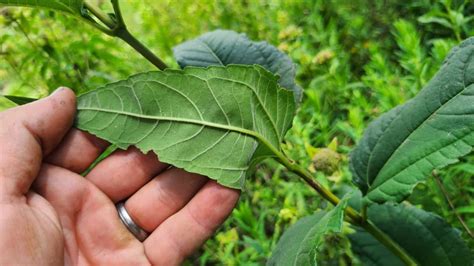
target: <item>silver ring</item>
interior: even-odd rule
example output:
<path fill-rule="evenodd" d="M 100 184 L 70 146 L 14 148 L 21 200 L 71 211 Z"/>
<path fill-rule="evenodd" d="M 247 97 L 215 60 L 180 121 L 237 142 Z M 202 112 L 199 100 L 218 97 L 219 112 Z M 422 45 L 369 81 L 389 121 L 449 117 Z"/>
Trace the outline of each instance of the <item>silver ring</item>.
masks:
<path fill-rule="evenodd" d="M 127 228 L 138 240 L 142 242 L 148 237 L 149 233 L 148 233 L 143 229 L 136 224 L 131 217 L 127 211 L 125 207 L 124 202 L 119 202 L 116 206 L 120 219 L 122 222 Z"/>

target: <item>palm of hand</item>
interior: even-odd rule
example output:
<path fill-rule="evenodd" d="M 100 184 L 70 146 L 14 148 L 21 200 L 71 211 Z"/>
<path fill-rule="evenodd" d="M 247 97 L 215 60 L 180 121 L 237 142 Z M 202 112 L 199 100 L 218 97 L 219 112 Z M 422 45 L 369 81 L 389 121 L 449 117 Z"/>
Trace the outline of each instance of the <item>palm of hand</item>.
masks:
<path fill-rule="evenodd" d="M 116 152 L 98 165 L 84 178 L 78 174 L 86 169 L 106 147 L 105 143 L 85 133 L 73 129 L 66 134 L 74 114 L 74 96 L 69 90 L 62 90 L 46 100 L 5 112 L 0 117 L 0 181 L 0 209 L 2 213 L 0 220 L 0 247 L 7 255 L 0 262 L 47 264 L 104 264 L 139 265 L 146 264 L 169 265 L 178 264 L 204 242 L 222 222 L 232 209 L 239 196 L 237 191 L 225 188 L 202 176 L 188 173 L 159 162 L 153 154 L 144 155 L 134 149 Z M 151 234 L 142 244 L 126 228 L 118 217 L 114 204 L 125 200 L 125 206 L 136 223 Z M 48 155 L 42 162 L 42 154 Z M 57 144 L 65 134 L 61 144 Z"/>

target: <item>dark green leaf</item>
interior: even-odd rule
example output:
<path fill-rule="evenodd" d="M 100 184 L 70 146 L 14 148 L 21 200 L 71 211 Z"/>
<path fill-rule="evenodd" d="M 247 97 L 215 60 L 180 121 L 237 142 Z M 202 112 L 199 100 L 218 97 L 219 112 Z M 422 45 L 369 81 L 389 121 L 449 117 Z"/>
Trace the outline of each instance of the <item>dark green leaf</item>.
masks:
<path fill-rule="evenodd" d="M 22 105 L 30 103 L 37 100 L 37 99 L 25 97 L 19 96 L 8 95 L 4 95 L 2 96 L 9 100 L 18 105 Z"/>
<path fill-rule="evenodd" d="M 84 0 L 0 0 L 0 5 L 15 6 L 19 6 L 38 7 L 47 8 L 64 12 L 80 16 L 82 12 Z"/>
<path fill-rule="evenodd" d="M 313 265 L 317 265 L 317 250 L 323 240 L 324 235 L 330 232 L 341 232 L 343 224 L 344 210 L 347 204 L 347 200 L 343 199 L 335 208 L 328 212 L 318 212 L 310 216 L 301 219 L 287 230 L 285 232 L 277 244 L 267 265 L 297 266 Z"/>
<path fill-rule="evenodd" d="M 363 138 L 351 155 L 351 170 L 360 189 L 365 193 L 365 200 L 382 203 L 388 201 L 400 201 L 410 194 L 416 184 L 422 181 L 435 169 L 457 162 L 459 158 L 471 152 L 474 142 L 474 38 L 470 38 L 452 51 L 442 67 L 437 74 L 417 96 L 405 104 L 383 115 L 369 126 L 365 133 Z"/>
<path fill-rule="evenodd" d="M 227 30 L 217 30 L 205 34 L 193 40 L 188 41 L 177 46 L 173 49 L 176 59 L 181 67 L 192 66 L 199 66 L 203 67 L 213 65 L 219 65 L 223 66 L 231 64 L 239 64 L 250 65 L 257 64 L 262 66 L 273 73 L 280 76 L 279 85 L 294 92 L 296 102 L 300 102 L 302 97 L 302 89 L 295 82 L 295 68 L 293 63 L 289 57 L 267 42 L 255 42 L 248 39 L 246 35 Z"/>
<path fill-rule="evenodd" d="M 356 149 L 351 153 L 350 169 L 353 175 L 353 180 L 359 187 L 364 194 L 368 192 L 369 186 L 369 181 L 368 183 L 366 172 L 368 168 L 367 164 L 370 160 L 370 158 L 377 143 L 380 138 L 385 132 L 392 122 L 399 114 L 403 106 L 399 106 L 383 114 L 377 119 L 368 126 L 364 133 L 364 135 Z"/>
<path fill-rule="evenodd" d="M 229 187 L 242 188 L 246 176 L 250 174 L 255 163 L 280 151 L 280 144 L 293 119 L 295 108 L 292 93 L 280 87 L 275 76 L 259 66 L 233 66 L 204 68 L 188 67 L 183 71 L 171 70 L 138 74 L 124 81 L 113 83 L 78 97 L 78 110 L 76 126 L 112 143 L 123 149 L 135 145 L 145 153 L 152 150 L 159 156 L 160 160 L 186 170 L 208 176 Z"/>
<path fill-rule="evenodd" d="M 374 222 L 377 226 L 389 236 L 420 264 L 429 266 L 436 265 L 453 265 L 457 266 L 472 265 L 472 259 L 470 251 L 463 241 L 459 232 L 448 224 L 440 217 L 436 215 L 414 207 L 403 204 L 398 205 L 390 204 L 374 205 L 369 207 L 368 212 L 369 219 Z M 365 265 L 385 265 L 389 266 L 396 265 L 404 265 L 401 261 L 368 233 L 363 230 L 358 228 L 356 233 L 349 236 L 351 240 L 353 249 Z"/>

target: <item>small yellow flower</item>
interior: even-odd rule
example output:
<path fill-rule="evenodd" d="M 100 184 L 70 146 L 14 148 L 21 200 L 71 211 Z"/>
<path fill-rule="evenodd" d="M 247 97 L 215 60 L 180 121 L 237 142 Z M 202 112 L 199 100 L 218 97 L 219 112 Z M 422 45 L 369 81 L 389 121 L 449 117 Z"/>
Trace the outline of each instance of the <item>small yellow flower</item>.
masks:
<path fill-rule="evenodd" d="M 294 25 L 291 25 L 280 31 L 278 36 L 279 40 L 289 40 L 294 39 L 298 37 L 302 34 L 302 29 Z"/>
<path fill-rule="evenodd" d="M 315 64 L 319 64 L 319 65 L 323 64 L 334 57 L 335 55 L 335 54 L 332 50 L 328 49 L 326 49 L 321 51 L 313 58 L 312 62 Z"/>
<path fill-rule="evenodd" d="M 234 243 L 238 241 L 239 239 L 238 233 L 236 229 L 237 228 L 233 228 L 226 232 L 222 232 L 218 234 L 217 234 L 216 238 L 218 242 L 222 245 L 225 245 L 230 243 Z"/>
<path fill-rule="evenodd" d="M 288 52 L 289 48 L 289 47 L 288 43 L 284 42 L 283 42 L 279 44 L 278 49 L 283 52 Z"/>
<path fill-rule="evenodd" d="M 297 210 L 294 208 L 284 208 L 280 210 L 279 215 L 280 218 L 285 221 L 290 221 L 295 219 L 296 217 L 297 219 Z"/>

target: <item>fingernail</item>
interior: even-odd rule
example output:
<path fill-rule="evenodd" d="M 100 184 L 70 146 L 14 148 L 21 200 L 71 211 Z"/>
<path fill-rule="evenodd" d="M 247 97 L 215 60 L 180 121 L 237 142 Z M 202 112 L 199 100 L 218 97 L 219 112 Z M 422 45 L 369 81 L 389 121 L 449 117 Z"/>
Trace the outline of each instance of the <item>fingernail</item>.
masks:
<path fill-rule="evenodd" d="M 66 87 L 60 87 L 56 89 L 50 96 L 52 96 L 58 93 L 59 92 L 64 91 L 62 90 L 66 89 Z"/>

